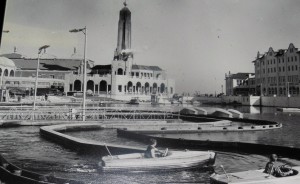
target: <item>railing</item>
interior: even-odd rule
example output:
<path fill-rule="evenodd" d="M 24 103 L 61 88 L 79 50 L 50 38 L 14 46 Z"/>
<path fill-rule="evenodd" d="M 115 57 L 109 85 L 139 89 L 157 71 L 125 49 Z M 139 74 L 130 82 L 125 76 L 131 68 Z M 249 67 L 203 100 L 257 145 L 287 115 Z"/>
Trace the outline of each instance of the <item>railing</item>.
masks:
<path fill-rule="evenodd" d="M 31 107 L 14 107 L 7 110 L 0 110 L 0 120 L 55 120 L 78 121 L 82 121 L 82 115 L 83 109 L 77 108 L 56 107 L 40 107 L 34 112 Z M 174 112 L 170 109 L 137 109 L 125 107 L 124 108 L 114 107 L 99 107 L 94 108 L 86 108 L 86 121 L 92 121 L 110 119 L 129 119 L 133 120 L 150 119 L 174 119 Z"/>

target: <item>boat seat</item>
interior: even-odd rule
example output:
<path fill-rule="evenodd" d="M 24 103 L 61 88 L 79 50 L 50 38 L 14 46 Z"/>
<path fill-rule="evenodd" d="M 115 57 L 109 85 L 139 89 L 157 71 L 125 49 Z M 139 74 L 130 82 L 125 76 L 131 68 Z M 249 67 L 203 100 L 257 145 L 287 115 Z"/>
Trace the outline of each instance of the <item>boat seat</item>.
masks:
<path fill-rule="evenodd" d="M 135 153 L 133 154 L 118 155 L 117 158 L 120 159 L 131 159 L 129 158 L 135 159 L 140 158 L 144 158 L 144 154 L 142 153 Z"/>

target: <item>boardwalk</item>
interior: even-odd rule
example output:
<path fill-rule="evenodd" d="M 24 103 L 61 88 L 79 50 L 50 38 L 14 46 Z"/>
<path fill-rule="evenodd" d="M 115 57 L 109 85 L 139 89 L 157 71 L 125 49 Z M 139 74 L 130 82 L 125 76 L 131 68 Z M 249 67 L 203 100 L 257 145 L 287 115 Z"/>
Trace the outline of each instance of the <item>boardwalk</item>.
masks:
<path fill-rule="evenodd" d="M 42 107 L 38 108 L 33 112 L 32 107 L 11 107 L 6 110 L 0 110 L 0 120 L 59 120 L 82 121 L 82 116 L 83 108 L 56 107 L 55 107 Z M 177 114 L 170 109 L 140 109 L 124 107 L 120 108 L 120 107 L 96 107 L 91 108 L 86 108 L 86 120 L 91 121 L 95 120 L 114 119 L 133 119 L 131 120 L 140 119 L 174 119 Z"/>

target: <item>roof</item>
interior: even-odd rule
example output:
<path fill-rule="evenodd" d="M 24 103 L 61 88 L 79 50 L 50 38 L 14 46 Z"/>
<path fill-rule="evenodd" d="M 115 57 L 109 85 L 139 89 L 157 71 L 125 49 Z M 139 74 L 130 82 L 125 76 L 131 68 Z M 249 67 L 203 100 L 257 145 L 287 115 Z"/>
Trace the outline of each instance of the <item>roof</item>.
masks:
<path fill-rule="evenodd" d="M 233 74 L 229 77 L 231 78 L 236 79 L 244 79 L 249 78 L 249 75 L 254 75 L 254 73 L 235 73 L 237 74 Z"/>
<path fill-rule="evenodd" d="M 132 67 L 133 70 L 145 70 L 158 71 L 162 71 L 162 69 L 160 67 L 156 66 L 151 66 L 139 65 L 133 64 Z"/>
<path fill-rule="evenodd" d="M 277 57 L 280 56 L 284 55 L 285 51 L 284 49 L 281 49 L 277 51 L 275 56 Z"/>
<path fill-rule="evenodd" d="M 40 67 L 38 67 L 42 70 L 74 70 L 78 68 L 81 64 L 82 60 L 78 59 L 40 59 Z M 37 65 L 37 59 L 35 58 L 28 58 L 30 59 L 25 58 L 22 58 L 18 59 L 12 59 L 17 67 L 17 68 L 24 69 L 36 69 Z"/>
<path fill-rule="evenodd" d="M 9 59 L 5 57 L 0 57 L 0 64 L 1 66 L 12 67 L 12 68 L 16 67 L 16 66 L 13 60 Z"/>
<path fill-rule="evenodd" d="M 9 59 L 20 58 L 24 57 L 20 54 L 16 53 L 10 53 L 8 54 L 4 54 L 0 55 L 2 57 L 11 58 Z"/>
<path fill-rule="evenodd" d="M 97 65 L 93 67 L 92 70 L 111 70 L 111 65 Z"/>

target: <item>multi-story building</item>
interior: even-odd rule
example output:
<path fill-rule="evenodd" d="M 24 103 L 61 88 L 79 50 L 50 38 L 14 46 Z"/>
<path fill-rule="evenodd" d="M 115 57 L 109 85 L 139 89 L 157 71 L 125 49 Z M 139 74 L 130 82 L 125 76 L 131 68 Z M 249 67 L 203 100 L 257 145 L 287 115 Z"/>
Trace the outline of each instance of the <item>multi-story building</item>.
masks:
<path fill-rule="evenodd" d="M 299 96 L 299 85 L 300 73 L 299 69 L 300 65 L 299 63 L 300 55 L 300 51 L 291 43 L 287 49 L 279 49 L 278 51 L 274 51 L 272 47 L 269 48 L 268 52 L 262 55 L 258 52 L 256 59 L 253 61 L 255 68 L 255 76 L 256 90 L 256 94 L 260 95 L 271 96 L 277 95 L 280 96 Z"/>
<path fill-rule="evenodd" d="M 125 2 L 125 6 L 120 10 L 118 27 L 117 44 L 113 59 L 109 65 L 94 65 L 94 61 L 87 60 L 87 90 L 91 90 L 93 94 L 109 96 L 116 99 L 129 99 L 133 97 L 139 97 L 148 100 L 157 96 L 171 97 L 175 92 L 175 81 L 167 77 L 166 71 L 157 66 L 149 66 L 133 64 L 134 54 L 131 49 L 131 13 Z M 67 59 L 51 58 L 41 58 L 40 61 L 38 84 L 38 89 L 47 88 L 57 88 L 65 92 L 79 92 L 83 91 L 83 63 L 82 59 L 77 59 L 71 58 Z M 0 67 L 0 75 L 3 80 L 0 84 L 10 88 L 16 87 L 21 88 L 27 88 L 26 90 L 34 88 L 36 74 L 37 58 L 26 58 L 16 53 L 1 55 L 7 59 L 7 63 L 12 63 L 8 71 L 5 67 L 3 69 L 5 78 L 2 76 Z M 10 72 L 9 76 L 7 72 Z"/>
<path fill-rule="evenodd" d="M 230 70 L 228 74 L 225 74 L 225 79 L 226 95 L 229 96 L 241 95 L 245 96 L 250 95 L 254 95 L 255 93 L 255 85 L 254 74 L 252 73 L 240 73 L 232 74 L 231 75 Z"/>

